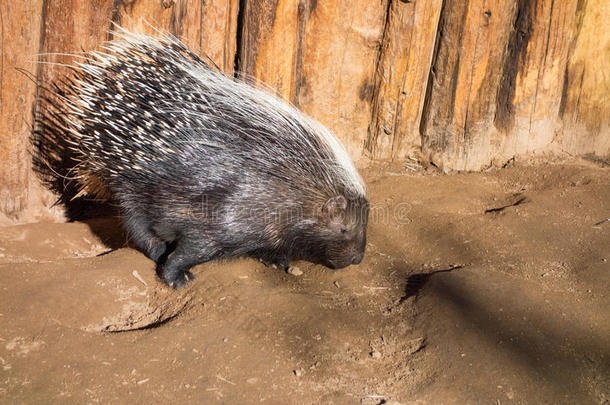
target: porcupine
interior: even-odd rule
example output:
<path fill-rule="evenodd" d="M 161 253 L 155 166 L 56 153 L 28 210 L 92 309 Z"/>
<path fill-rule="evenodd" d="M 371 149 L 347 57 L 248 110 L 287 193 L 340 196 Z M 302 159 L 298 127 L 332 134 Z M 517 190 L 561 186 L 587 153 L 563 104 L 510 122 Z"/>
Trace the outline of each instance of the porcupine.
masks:
<path fill-rule="evenodd" d="M 118 27 L 115 40 L 107 42 L 102 52 L 89 52 L 85 60 L 73 65 L 73 75 L 63 97 L 69 119 L 68 141 L 78 163 L 73 171 L 82 193 L 111 197 L 120 208 L 123 221 L 133 243 L 157 264 L 157 273 L 168 286 L 179 288 L 192 278 L 191 267 L 208 261 L 231 256 L 251 256 L 276 267 L 287 269 L 291 260 L 305 260 L 336 269 L 360 263 L 364 255 L 369 206 L 363 182 L 342 145 L 328 129 L 269 91 L 223 74 L 218 67 L 196 55 L 175 37 L 165 34 L 157 38 L 131 33 Z"/>

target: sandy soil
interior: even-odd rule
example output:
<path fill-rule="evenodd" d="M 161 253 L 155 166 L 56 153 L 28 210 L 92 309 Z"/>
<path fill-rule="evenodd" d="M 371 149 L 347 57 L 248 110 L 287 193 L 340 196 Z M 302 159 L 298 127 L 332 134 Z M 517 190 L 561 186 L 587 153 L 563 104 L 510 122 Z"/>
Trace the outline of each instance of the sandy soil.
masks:
<path fill-rule="evenodd" d="M 0 272 L 3 280 L 0 298 L 0 403 L 128 403 L 325 403 L 344 404 L 533 403 L 610 403 L 610 222 L 596 223 L 610 217 L 610 169 L 580 160 L 519 166 L 477 174 L 436 175 L 433 171 L 411 172 L 402 167 L 382 166 L 363 170 L 373 207 L 366 258 L 362 264 L 338 272 L 305 263 L 297 263 L 303 274 L 297 277 L 245 259 L 201 265 L 194 269 L 197 279 L 190 287 L 175 293 L 156 280 L 153 263 L 137 251 L 125 246 L 125 239 L 113 218 L 66 224 L 43 223 L 0 228 Z"/>

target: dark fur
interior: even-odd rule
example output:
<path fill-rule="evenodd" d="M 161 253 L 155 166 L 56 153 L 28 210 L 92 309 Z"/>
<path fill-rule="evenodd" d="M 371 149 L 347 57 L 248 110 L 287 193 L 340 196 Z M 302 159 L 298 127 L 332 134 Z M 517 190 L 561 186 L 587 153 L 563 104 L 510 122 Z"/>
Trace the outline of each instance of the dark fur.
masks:
<path fill-rule="evenodd" d="M 135 53 L 126 52 L 120 60 L 96 75 L 76 68 L 76 78 L 87 83 L 98 82 L 90 105 L 73 114 L 84 125 L 76 133 L 72 130 L 72 144 L 81 163 L 79 170 L 102 181 L 119 204 L 126 227 L 133 241 L 144 253 L 158 264 L 158 273 L 165 283 L 178 289 L 193 277 L 189 269 L 198 264 L 224 257 L 247 255 L 286 269 L 290 260 L 305 260 L 334 268 L 342 268 L 362 260 L 366 243 L 368 201 L 363 193 L 354 192 L 336 176 L 332 152 L 309 127 L 282 117 L 272 130 L 262 121 L 277 119 L 278 115 L 269 113 L 240 93 L 244 89 L 225 76 L 227 87 L 211 85 L 190 76 L 171 62 L 178 57 L 201 70 L 212 69 L 180 44 L 173 42 L 164 49 L 150 49 L 140 44 Z M 72 85 L 68 92 L 73 98 L 81 98 L 86 92 L 80 85 Z M 237 106 L 222 98 L 227 91 L 235 92 L 234 97 L 246 100 Z M 252 121 L 253 114 L 264 117 L 261 121 Z M 156 139 L 162 141 L 163 147 L 153 144 Z M 118 92 L 123 97 L 117 101 L 115 97 Z"/>

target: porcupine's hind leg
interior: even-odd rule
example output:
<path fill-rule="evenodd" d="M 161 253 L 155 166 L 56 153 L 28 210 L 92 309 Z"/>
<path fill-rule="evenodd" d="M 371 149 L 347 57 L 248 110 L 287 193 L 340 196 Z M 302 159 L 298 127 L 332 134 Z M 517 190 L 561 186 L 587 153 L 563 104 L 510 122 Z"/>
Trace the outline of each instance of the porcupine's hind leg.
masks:
<path fill-rule="evenodd" d="M 175 249 L 169 256 L 165 262 L 158 265 L 157 272 L 160 278 L 169 286 L 178 289 L 185 285 L 189 281 L 195 278 L 190 269 L 195 266 L 214 259 L 220 256 L 220 251 L 209 244 L 203 246 L 195 240 L 183 237 L 176 241 L 176 245 Z"/>
<path fill-rule="evenodd" d="M 128 212 L 124 216 L 124 222 L 130 237 L 134 244 L 148 256 L 152 260 L 158 263 L 160 258 L 167 251 L 167 243 L 157 237 L 151 229 L 150 224 L 140 215 Z"/>

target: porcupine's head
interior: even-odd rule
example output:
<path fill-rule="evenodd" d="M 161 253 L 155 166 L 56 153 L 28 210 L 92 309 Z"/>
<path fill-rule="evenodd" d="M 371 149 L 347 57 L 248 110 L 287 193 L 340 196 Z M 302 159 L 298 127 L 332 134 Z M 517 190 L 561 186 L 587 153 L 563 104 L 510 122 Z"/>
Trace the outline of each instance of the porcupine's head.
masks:
<path fill-rule="evenodd" d="M 326 128 L 317 122 L 295 114 L 294 120 L 302 120 L 303 125 L 297 128 L 297 137 L 315 139 L 320 142 L 313 142 L 316 154 L 309 159 L 314 163 L 308 176 L 292 174 L 284 168 L 286 180 L 298 186 L 296 196 L 288 194 L 288 199 L 305 208 L 303 218 L 298 218 L 290 223 L 288 231 L 283 238 L 285 244 L 291 246 L 290 257 L 309 261 L 323 265 L 332 269 L 339 269 L 361 262 L 364 256 L 369 212 L 369 205 L 363 182 L 353 165 L 345 150 L 336 137 Z"/>
<path fill-rule="evenodd" d="M 292 206 L 304 200 L 308 204 L 313 203 L 310 210 L 306 207 L 304 212 L 298 209 L 284 214 L 285 220 L 278 219 L 283 215 L 259 215 L 265 217 L 266 228 L 272 234 L 277 232 L 281 235 L 278 239 L 278 252 L 291 259 L 304 260 L 323 265 L 332 269 L 339 269 L 362 262 L 366 245 L 366 233 L 368 222 L 369 204 L 365 196 L 359 196 L 338 194 L 328 198 L 319 199 L 318 196 L 311 195 L 294 199 L 291 195 L 286 196 L 280 204 L 288 203 Z M 259 196 L 259 201 L 265 201 L 269 194 Z"/>
<path fill-rule="evenodd" d="M 333 269 L 340 269 L 353 264 L 358 264 L 363 260 L 366 243 L 366 232 L 368 221 L 369 205 L 365 198 L 360 197 L 352 199 L 347 199 L 342 195 L 328 199 L 321 207 L 318 218 L 318 224 L 311 238 L 309 243 L 313 245 L 318 242 L 317 252 L 313 249 L 308 259 Z"/>

